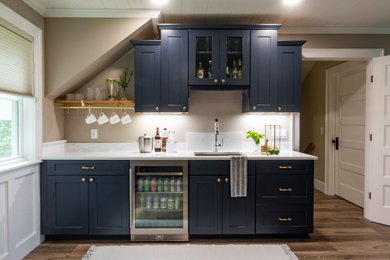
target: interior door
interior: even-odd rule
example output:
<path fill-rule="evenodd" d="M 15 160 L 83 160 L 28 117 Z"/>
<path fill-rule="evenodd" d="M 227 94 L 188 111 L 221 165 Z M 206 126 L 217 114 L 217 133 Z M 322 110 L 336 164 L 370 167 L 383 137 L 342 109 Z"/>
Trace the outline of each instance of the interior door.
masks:
<path fill-rule="evenodd" d="M 364 177 L 365 139 L 365 106 L 366 62 L 350 62 L 341 65 L 338 74 L 337 81 L 337 100 L 336 129 L 338 140 L 335 139 L 336 145 L 336 195 L 341 197 L 361 207 L 364 207 Z"/>
<path fill-rule="evenodd" d="M 366 217 L 373 221 L 388 225 L 390 225 L 390 132 L 390 56 L 374 58 L 369 64 L 367 68 L 367 107 L 366 111 L 367 115 L 366 138 L 366 156 L 367 188 L 371 198 L 366 205 L 368 206 L 368 214 L 366 213 Z"/>

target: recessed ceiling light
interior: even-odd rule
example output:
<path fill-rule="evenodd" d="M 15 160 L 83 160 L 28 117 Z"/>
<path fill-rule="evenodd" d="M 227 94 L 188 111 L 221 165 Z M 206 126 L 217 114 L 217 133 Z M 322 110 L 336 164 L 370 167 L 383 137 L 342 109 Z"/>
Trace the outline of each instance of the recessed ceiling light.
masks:
<path fill-rule="evenodd" d="M 300 3 L 302 1 L 300 0 L 283 0 L 283 4 L 290 6 L 296 5 Z"/>
<path fill-rule="evenodd" d="M 168 3 L 169 0 L 151 0 L 152 3 L 157 6 L 162 6 Z"/>

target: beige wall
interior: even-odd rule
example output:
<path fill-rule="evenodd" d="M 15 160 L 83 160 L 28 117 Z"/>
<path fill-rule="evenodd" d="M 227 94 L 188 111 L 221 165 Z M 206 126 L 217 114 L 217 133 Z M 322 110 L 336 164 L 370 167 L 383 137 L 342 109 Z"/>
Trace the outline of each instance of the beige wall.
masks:
<path fill-rule="evenodd" d="M 302 86 L 302 104 L 301 115 L 300 138 L 300 150 L 304 151 L 305 147 L 310 143 L 314 144 L 315 148 L 312 154 L 318 156 L 318 160 L 315 163 L 315 168 L 314 172 L 315 178 L 324 181 L 325 151 L 325 145 L 324 134 L 321 130 L 325 131 L 325 71 L 343 62 L 317 62 L 304 82 Z"/>

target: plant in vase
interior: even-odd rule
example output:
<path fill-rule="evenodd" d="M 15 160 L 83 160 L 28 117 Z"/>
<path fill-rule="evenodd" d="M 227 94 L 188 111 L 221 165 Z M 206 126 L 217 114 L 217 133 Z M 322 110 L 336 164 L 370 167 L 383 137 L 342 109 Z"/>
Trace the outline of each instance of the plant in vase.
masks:
<path fill-rule="evenodd" d="M 123 90 L 122 95 L 122 100 L 126 100 L 126 90 L 133 76 L 133 71 L 130 71 L 129 73 L 129 68 L 127 65 L 123 74 L 119 74 L 119 80 L 115 80 L 115 81 L 122 89 Z M 106 82 L 111 79 L 106 78 L 105 80 Z"/>
<path fill-rule="evenodd" d="M 247 133 L 247 139 L 251 138 L 255 143 L 256 147 L 255 152 L 258 152 L 260 147 L 260 141 L 265 135 L 254 131 L 248 130 Z"/>

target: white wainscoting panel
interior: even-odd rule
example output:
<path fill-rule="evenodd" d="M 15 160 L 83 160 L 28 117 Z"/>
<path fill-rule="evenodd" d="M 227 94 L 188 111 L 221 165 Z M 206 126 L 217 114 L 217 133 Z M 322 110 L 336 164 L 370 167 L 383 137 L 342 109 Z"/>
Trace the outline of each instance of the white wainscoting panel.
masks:
<path fill-rule="evenodd" d="M 11 171 L 0 175 L 0 260 L 16 260 L 21 259 L 25 256 L 41 243 L 40 228 L 40 211 L 39 166 L 37 165 Z"/>

